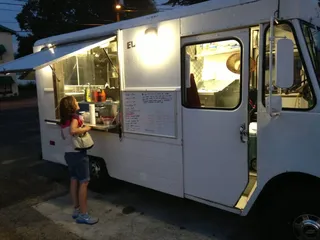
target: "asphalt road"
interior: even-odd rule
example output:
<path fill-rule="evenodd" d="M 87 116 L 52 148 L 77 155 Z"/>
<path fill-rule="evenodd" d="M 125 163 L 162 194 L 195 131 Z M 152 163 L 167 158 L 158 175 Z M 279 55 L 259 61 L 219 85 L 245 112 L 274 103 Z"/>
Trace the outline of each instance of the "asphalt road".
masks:
<path fill-rule="evenodd" d="M 1 134 L 0 145 L 0 240 L 33 239 L 82 239 L 61 226 L 56 224 L 36 211 L 32 206 L 52 198 L 65 195 L 68 191 L 68 175 L 65 167 L 40 160 L 40 142 L 38 112 L 36 105 L 36 99 L 30 99 L 17 102 L 0 102 L 0 130 Z M 143 209 L 143 214 L 147 214 L 159 220 L 178 227 L 182 230 L 186 229 L 216 240 L 228 240 L 255 239 L 253 232 L 245 218 L 183 199 L 180 199 L 119 181 L 115 181 L 112 194 L 119 195 L 123 205 Z M 192 240 L 184 238 L 177 237 L 177 239 Z"/>
<path fill-rule="evenodd" d="M 1 134 L 0 145 L 0 240 L 41 239 L 81 239 L 70 233 L 43 216 L 31 207 L 35 204 L 57 196 L 64 195 L 67 191 L 67 174 L 64 168 L 58 165 L 51 164 L 40 160 L 40 139 L 38 121 L 38 111 L 35 98 L 31 98 L 17 101 L 0 101 L 0 130 Z M 54 170 L 58 175 L 53 174 Z"/>

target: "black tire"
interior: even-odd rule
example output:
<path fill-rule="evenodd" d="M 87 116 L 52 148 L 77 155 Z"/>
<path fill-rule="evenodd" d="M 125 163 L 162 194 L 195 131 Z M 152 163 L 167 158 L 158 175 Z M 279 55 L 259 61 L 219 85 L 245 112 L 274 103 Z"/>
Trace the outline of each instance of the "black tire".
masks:
<path fill-rule="evenodd" d="M 90 171 L 90 181 L 88 186 L 90 190 L 97 192 L 104 192 L 107 190 L 110 180 L 110 176 L 109 176 L 105 162 L 103 159 L 90 156 L 89 155 Z"/>
<path fill-rule="evenodd" d="M 259 205 L 259 219 L 258 223 L 259 233 L 259 239 L 278 240 L 320 240 L 320 210 L 319 206 L 320 202 L 320 196 L 317 192 L 320 187 L 313 184 L 305 184 L 293 182 L 292 183 L 282 187 L 280 186 L 268 194 Z"/>

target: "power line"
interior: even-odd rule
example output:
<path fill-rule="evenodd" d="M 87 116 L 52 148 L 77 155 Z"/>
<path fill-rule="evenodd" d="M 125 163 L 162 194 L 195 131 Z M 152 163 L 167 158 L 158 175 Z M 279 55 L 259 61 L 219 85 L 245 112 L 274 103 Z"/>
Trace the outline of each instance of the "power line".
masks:
<path fill-rule="evenodd" d="M 21 10 L 5 9 L 1 8 L 0 7 L 0 11 L 7 11 L 20 12 Z"/>
<path fill-rule="evenodd" d="M 30 31 L 23 31 L 19 30 L 19 31 L 14 30 L 12 31 L 19 33 L 17 32 L 22 33 L 33 33 Z"/>
<path fill-rule="evenodd" d="M 0 5 L 5 5 L 18 6 L 24 6 L 24 4 L 20 3 L 22 4 L 14 3 L 10 3 L 0 2 Z"/>
<path fill-rule="evenodd" d="M 105 25 L 105 23 L 67 23 L 65 24 L 77 25 L 92 26 L 98 26 Z M 9 24 L 19 24 L 18 22 L 2 21 L 0 19 L 0 24 L 4 24 L 2 23 Z M 104 21 L 113 22 L 112 20 L 111 20 L 106 20 Z"/>
<path fill-rule="evenodd" d="M 86 26 L 101 26 L 106 24 L 90 23 L 69 23 L 73 25 Z M 17 30 L 13 30 L 14 32 L 19 33 L 32 33 L 32 31 Z M 16 22 L 10 22 L 0 21 L 0 24 L 19 24 Z"/>
<path fill-rule="evenodd" d="M 0 24 L 4 23 L 9 24 L 18 24 L 18 22 L 2 21 L 0 19 Z"/>
<path fill-rule="evenodd" d="M 102 26 L 106 24 L 99 23 L 101 24 L 95 23 L 82 23 L 84 24 L 80 23 L 65 23 L 71 25 L 87 26 Z M 1 25 L 1 21 L 0 23 Z"/>

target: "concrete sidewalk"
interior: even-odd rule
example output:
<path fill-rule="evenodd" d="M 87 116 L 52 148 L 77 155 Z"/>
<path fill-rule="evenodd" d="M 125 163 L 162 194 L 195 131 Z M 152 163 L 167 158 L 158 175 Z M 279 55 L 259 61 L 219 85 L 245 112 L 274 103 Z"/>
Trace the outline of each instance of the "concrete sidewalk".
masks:
<path fill-rule="evenodd" d="M 125 206 L 116 204 L 117 200 L 117 195 L 110 195 L 106 196 L 94 193 L 89 193 L 89 201 L 90 213 L 100 219 L 99 223 L 92 226 L 76 224 L 74 220 L 71 217 L 72 208 L 70 205 L 70 200 L 69 195 L 50 200 L 39 204 L 33 207 L 46 217 L 50 219 L 57 224 L 62 225 L 66 230 L 75 234 L 84 239 L 91 240 L 124 240 L 128 239 L 133 240 L 154 240 L 158 239 L 175 240 L 179 239 L 188 240 L 208 240 L 210 239 L 217 240 L 217 238 L 185 229 L 168 223 L 154 216 L 149 215 L 142 210 L 147 210 L 147 207 L 139 206 L 139 211 L 135 211 L 128 214 L 122 213 Z M 160 212 L 167 212 L 163 209 L 159 209 Z M 170 211 L 166 214 L 170 215 Z"/>

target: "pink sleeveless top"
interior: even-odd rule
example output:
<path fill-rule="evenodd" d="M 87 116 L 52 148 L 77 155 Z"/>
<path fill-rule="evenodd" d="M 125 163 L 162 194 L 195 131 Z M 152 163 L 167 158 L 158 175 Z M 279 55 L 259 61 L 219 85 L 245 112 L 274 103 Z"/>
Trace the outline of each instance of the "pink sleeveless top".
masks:
<path fill-rule="evenodd" d="M 72 141 L 72 137 L 70 133 L 70 128 L 71 122 L 74 119 L 76 119 L 78 122 L 78 127 L 81 127 L 83 124 L 83 117 L 76 114 L 75 113 L 72 117 L 71 121 L 69 120 L 68 120 L 65 124 L 61 125 L 61 130 L 63 134 L 62 138 L 64 143 L 64 151 L 67 152 L 78 152 L 78 151 L 74 149 Z"/>

